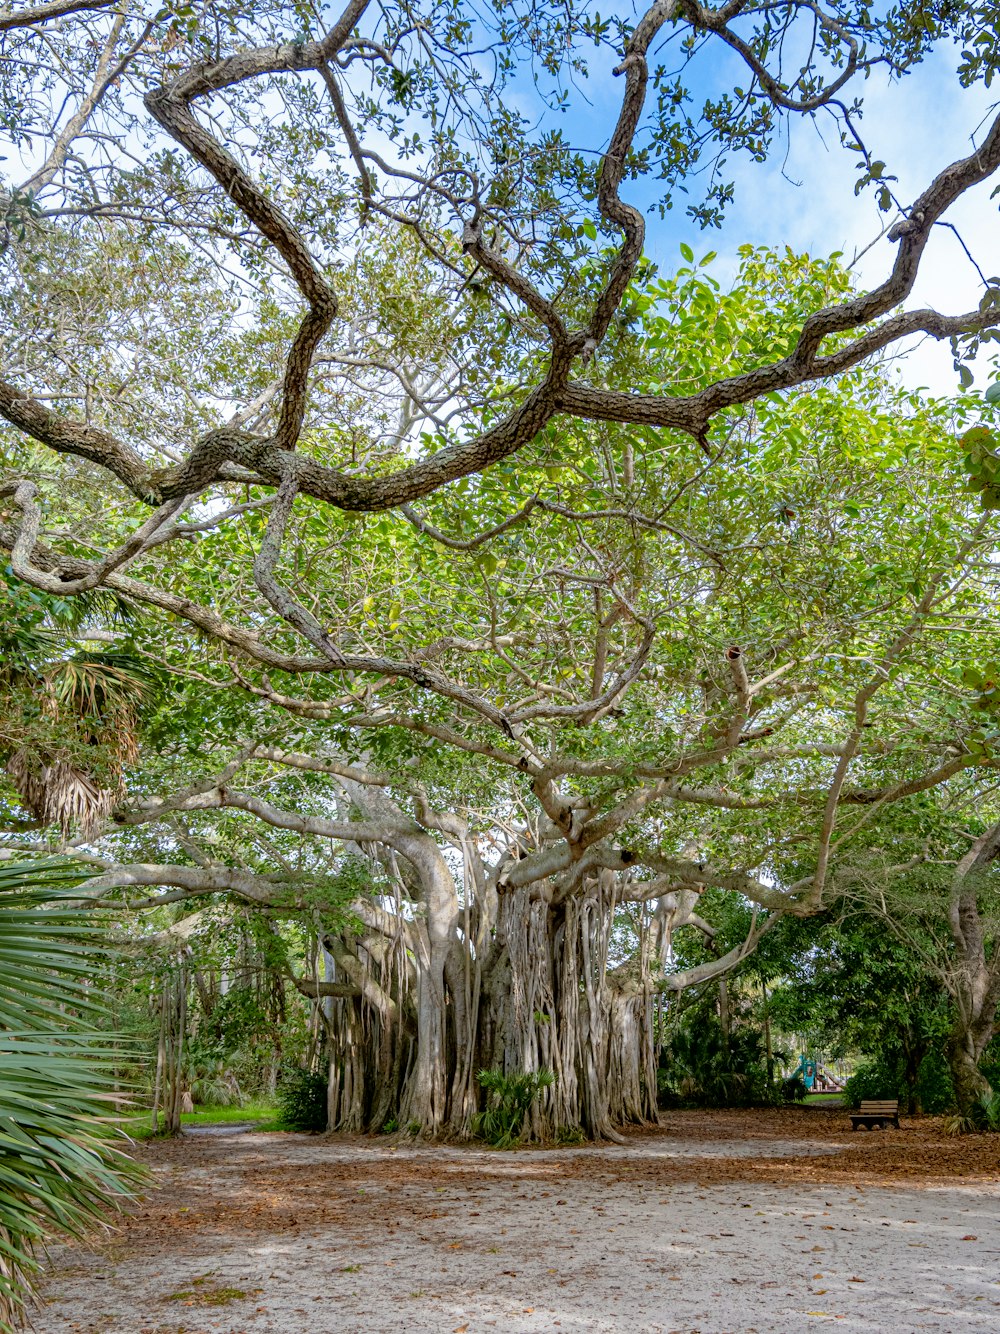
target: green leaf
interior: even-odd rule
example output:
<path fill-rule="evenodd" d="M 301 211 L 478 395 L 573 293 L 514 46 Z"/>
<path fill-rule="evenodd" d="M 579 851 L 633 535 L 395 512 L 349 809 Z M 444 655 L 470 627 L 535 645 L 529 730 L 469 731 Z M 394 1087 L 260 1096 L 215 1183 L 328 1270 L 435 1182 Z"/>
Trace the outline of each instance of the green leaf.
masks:
<path fill-rule="evenodd" d="M 55 859 L 0 864 L 0 1232 L 0 1329 L 9 1330 L 23 1308 L 37 1264 L 34 1248 L 56 1235 L 84 1238 L 128 1192 L 139 1171 L 113 1145 L 114 1132 L 107 1124 L 109 1105 L 115 1102 L 114 1068 L 121 1055 L 92 1024 L 103 1003 L 92 984 L 103 942 L 92 915 L 66 901 L 82 876 L 71 863 Z"/>

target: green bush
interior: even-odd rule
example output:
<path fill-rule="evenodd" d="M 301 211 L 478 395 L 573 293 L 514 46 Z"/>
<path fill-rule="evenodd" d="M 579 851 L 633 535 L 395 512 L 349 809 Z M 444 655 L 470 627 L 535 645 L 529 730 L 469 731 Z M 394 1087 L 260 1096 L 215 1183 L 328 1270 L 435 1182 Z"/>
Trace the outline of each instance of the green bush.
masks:
<path fill-rule="evenodd" d="M 922 1062 L 918 1073 L 917 1093 L 921 1109 L 928 1114 L 937 1115 L 949 1111 L 955 1104 L 954 1090 L 949 1067 L 942 1051 L 931 1051 Z M 905 1083 L 899 1097 L 906 1098 Z"/>
<path fill-rule="evenodd" d="M 221 1059 L 202 1057 L 196 1052 L 185 1064 L 185 1078 L 194 1103 L 203 1106 L 224 1107 L 241 1106 L 245 1100 L 236 1075 L 227 1062 Z"/>
<path fill-rule="evenodd" d="M 1000 1088 L 1000 1035 L 996 1035 L 989 1043 L 980 1062 L 980 1070 L 993 1088 Z"/>
<path fill-rule="evenodd" d="M 555 1077 L 552 1071 L 542 1068 L 537 1071 L 505 1076 L 501 1070 L 481 1070 L 477 1076 L 479 1084 L 487 1092 L 487 1108 L 473 1117 L 472 1126 L 473 1134 L 498 1148 L 508 1148 L 521 1137 L 525 1118 L 533 1102 L 541 1090 L 552 1085 Z"/>
<path fill-rule="evenodd" d="M 276 1093 L 280 1120 L 285 1129 L 302 1132 L 321 1132 L 326 1130 L 328 1121 L 327 1099 L 328 1077 L 326 1071 L 313 1071 L 294 1066 L 285 1066 L 281 1072 Z"/>
<path fill-rule="evenodd" d="M 804 1078 L 800 1072 L 797 1072 L 781 1081 L 781 1092 L 785 1102 L 804 1102 L 807 1095 L 807 1089 Z"/>
<path fill-rule="evenodd" d="M 906 1106 L 909 1095 L 901 1058 L 896 1060 L 880 1055 L 865 1061 L 845 1083 L 844 1102 L 854 1110 L 863 1100 L 897 1098 L 902 1106 Z M 916 1093 L 923 1111 L 929 1114 L 941 1114 L 954 1106 L 954 1093 L 946 1060 L 940 1051 L 931 1051 L 922 1061 L 918 1075 Z"/>
<path fill-rule="evenodd" d="M 663 1049 L 657 1074 L 659 1105 L 663 1107 L 690 1105 L 719 1107 L 779 1105 L 784 1099 L 782 1088 L 768 1078 L 763 1033 L 746 1021 L 733 1026 L 727 1043 L 717 1017 L 702 1008 L 690 1012 L 671 1034 Z M 781 1053 L 774 1053 L 774 1060 L 781 1060 Z"/>
<path fill-rule="evenodd" d="M 897 1071 L 886 1064 L 884 1060 L 876 1058 L 861 1064 L 845 1083 L 843 1098 L 847 1106 L 856 1110 L 862 1101 L 894 1098 L 899 1096 L 899 1079 Z"/>
<path fill-rule="evenodd" d="M 975 1114 L 983 1130 L 995 1133 L 1000 1131 L 1000 1093 L 995 1092 L 990 1094 L 984 1094 L 979 1098 Z"/>

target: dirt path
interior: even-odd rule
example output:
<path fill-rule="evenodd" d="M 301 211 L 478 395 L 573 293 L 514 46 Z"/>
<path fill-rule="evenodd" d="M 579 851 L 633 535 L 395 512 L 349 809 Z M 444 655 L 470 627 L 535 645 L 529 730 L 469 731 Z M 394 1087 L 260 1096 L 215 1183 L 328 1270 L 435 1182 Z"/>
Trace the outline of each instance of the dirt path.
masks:
<path fill-rule="evenodd" d="M 390 1144 L 376 1140 L 261 1134 L 193 1138 L 143 1149 L 159 1186 L 100 1251 L 56 1250 L 36 1326 L 41 1334 L 385 1334 L 397 1331 L 596 1331 L 794 1334 L 825 1322 L 843 1330 L 967 1331 L 1000 1329 L 1000 1137 L 945 1138 L 934 1122 L 905 1124 L 900 1132 L 851 1135 L 841 1112 L 673 1114 L 659 1132 L 634 1134 L 626 1146 L 509 1153 Z"/>

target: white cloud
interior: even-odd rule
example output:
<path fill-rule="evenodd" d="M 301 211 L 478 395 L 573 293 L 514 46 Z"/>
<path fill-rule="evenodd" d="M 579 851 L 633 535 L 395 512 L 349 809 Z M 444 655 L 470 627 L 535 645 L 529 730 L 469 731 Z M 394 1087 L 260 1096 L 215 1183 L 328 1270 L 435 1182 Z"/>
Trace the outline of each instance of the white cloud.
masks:
<path fill-rule="evenodd" d="M 826 139 L 826 145 L 810 121 L 793 123 L 786 156 L 777 151 L 766 165 L 732 161 L 737 200 L 721 233 L 695 234 L 674 214 L 661 223 L 651 219 L 647 249 L 667 269 L 677 264 L 677 243 L 686 238 L 700 251 L 718 249 L 726 270 L 735 267 L 736 247 L 748 242 L 825 255 L 840 249 L 848 260 L 869 246 L 885 222 L 870 188 L 855 198 L 858 156 L 842 149 L 833 122 L 817 122 Z M 940 51 L 904 79 L 893 84 L 873 76 L 863 88 L 865 112 L 861 126 L 869 151 L 900 179 L 891 185 L 899 202 L 907 207 L 943 167 L 970 152 L 992 101 L 986 88 L 961 89 L 954 71 L 955 51 Z M 951 314 L 975 308 L 983 291 L 979 277 L 953 231 L 936 227 L 907 307 L 930 306 Z M 988 278 L 1000 272 L 1000 222 L 991 182 L 965 195 L 947 216 Z M 957 383 L 948 346 L 925 339 L 899 367 L 907 384 L 928 386 L 934 393 L 952 394 Z M 886 276 L 894 260 L 895 246 L 883 237 L 860 257 L 855 268 L 863 285 L 874 286 Z M 987 367 L 982 357 L 976 381 L 986 382 Z"/>

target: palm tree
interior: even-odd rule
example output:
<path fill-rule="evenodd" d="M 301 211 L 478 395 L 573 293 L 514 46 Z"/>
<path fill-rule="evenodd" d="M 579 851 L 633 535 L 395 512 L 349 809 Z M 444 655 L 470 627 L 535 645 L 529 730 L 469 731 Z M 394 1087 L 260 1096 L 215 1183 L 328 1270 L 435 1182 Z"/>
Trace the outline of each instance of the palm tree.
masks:
<path fill-rule="evenodd" d="M 104 1012 L 96 977 L 106 948 L 92 913 L 71 896 L 81 877 L 68 862 L 52 859 L 0 864 L 0 1331 L 20 1327 L 38 1268 L 37 1249 L 51 1237 L 86 1237 L 124 1203 L 139 1178 L 139 1170 L 117 1147 L 125 1140 L 114 1124 L 118 1104 L 113 1067 L 121 1058 L 100 1028 Z"/>
<path fill-rule="evenodd" d="M 63 600 L 29 590 L 6 576 L 0 576 L 0 763 L 18 794 L 19 802 L 41 825 L 57 824 L 65 840 L 73 828 L 84 840 L 97 835 L 124 791 L 124 770 L 137 756 L 141 709 L 149 703 L 153 683 L 148 664 L 128 649 L 67 651 L 73 640 L 85 636 L 89 620 L 126 620 L 133 614 L 127 606 Z"/>
<path fill-rule="evenodd" d="M 74 826 L 84 840 L 98 835 L 124 791 L 123 771 L 138 755 L 139 711 L 151 692 L 148 675 L 134 655 L 122 653 L 80 653 L 36 670 L 31 691 L 41 717 L 49 721 L 52 738 L 20 745 L 9 754 L 5 768 L 25 807 L 44 824 L 58 823 L 65 840 Z"/>

